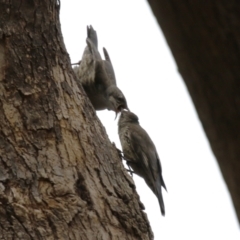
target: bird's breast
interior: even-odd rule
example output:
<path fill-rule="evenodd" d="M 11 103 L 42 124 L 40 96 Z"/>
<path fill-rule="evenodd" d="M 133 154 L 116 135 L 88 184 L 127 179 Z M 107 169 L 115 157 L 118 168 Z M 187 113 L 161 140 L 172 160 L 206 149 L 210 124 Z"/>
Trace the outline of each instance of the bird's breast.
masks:
<path fill-rule="evenodd" d="M 123 152 L 125 156 L 127 156 L 129 158 L 134 159 L 134 154 L 131 147 L 130 140 L 130 135 L 129 128 L 127 127 L 122 127 L 124 128 L 120 128 L 119 135 L 120 140 L 122 147 Z"/>

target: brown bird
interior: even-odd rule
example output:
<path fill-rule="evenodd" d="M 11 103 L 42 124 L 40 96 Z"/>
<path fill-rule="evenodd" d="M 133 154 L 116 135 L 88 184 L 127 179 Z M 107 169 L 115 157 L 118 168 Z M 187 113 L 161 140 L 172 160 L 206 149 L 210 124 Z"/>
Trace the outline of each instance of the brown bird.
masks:
<path fill-rule="evenodd" d="M 165 213 L 165 210 L 161 187 L 165 188 L 167 191 L 162 175 L 162 170 L 160 160 L 155 146 L 148 134 L 140 125 L 137 117 L 133 112 L 122 111 L 118 124 L 118 132 L 124 155 L 124 159 L 126 159 L 128 165 L 133 169 L 134 173 L 138 175 L 144 179 L 146 183 L 156 196 L 157 196 L 160 207 L 161 212 L 164 217 Z"/>
<path fill-rule="evenodd" d="M 107 49 L 103 48 L 105 59 L 106 60 L 102 60 L 101 56 L 98 50 L 98 43 L 97 34 L 92 26 L 88 26 L 87 29 L 87 40 L 86 38 L 87 45 L 84 51 L 79 67 L 74 67 L 74 71 L 93 105 L 96 110 L 102 110 L 106 109 L 115 111 L 116 115 L 123 109 L 128 109 L 127 102 L 125 96 L 117 86 L 116 81 L 114 70 Z"/>

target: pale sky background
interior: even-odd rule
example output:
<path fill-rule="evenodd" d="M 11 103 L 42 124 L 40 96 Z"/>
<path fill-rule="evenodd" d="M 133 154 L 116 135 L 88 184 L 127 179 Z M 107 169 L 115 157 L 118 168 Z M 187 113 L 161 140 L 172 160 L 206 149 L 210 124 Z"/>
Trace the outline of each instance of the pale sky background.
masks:
<path fill-rule="evenodd" d="M 149 133 L 157 148 L 162 164 L 164 179 L 169 193 L 163 191 L 166 213 L 165 217 L 161 217 L 157 199 L 142 179 L 134 175 L 134 179 L 141 200 L 145 206 L 156 240 L 173 240 L 177 239 L 192 240 L 240 240 L 240 234 L 239 227 L 229 194 L 200 123 L 192 102 L 162 33 L 146 1 L 139 0 L 61 0 L 61 22 L 64 41 L 72 62 L 77 62 L 81 59 L 83 51 L 86 45 L 86 26 L 91 24 L 97 32 L 99 43 L 99 51 L 103 57 L 102 47 L 106 47 L 113 63 L 118 85 L 127 99 L 129 107 L 139 118 L 141 126 Z M 116 143 L 117 147 L 121 148 L 117 132 L 117 121 L 113 121 L 116 113 L 105 110 L 97 113 L 105 128 L 111 141 Z"/>

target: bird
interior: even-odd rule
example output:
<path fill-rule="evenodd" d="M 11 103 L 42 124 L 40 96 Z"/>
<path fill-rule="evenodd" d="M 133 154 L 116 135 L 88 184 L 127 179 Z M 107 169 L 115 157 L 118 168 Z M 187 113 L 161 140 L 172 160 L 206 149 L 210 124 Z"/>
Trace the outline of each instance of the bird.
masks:
<path fill-rule="evenodd" d="M 160 207 L 161 213 L 164 217 L 165 213 L 165 208 L 163 199 L 162 194 L 162 187 L 167 191 L 165 183 L 162 176 L 162 169 L 159 157 L 155 146 L 153 142 L 147 132 L 140 126 L 138 116 L 132 112 L 128 111 L 122 111 L 118 123 L 118 132 L 122 149 L 124 155 L 124 159 L 126 160 L 128 165 L 132 168 L 134 173 L 143 178 L 148 186 L 156 196 L 158 200 Z"/>
<path fill-rule="evenodd" d="M 124 95 L 121 90 L 117 87 L 115 75 L 112 63 L 109 55 L 105 47 L 103 49 L 105 60 L 102 59 L 100 54 L 98 50 L 98 42 L 97 33 L 91 25 L 87 27 L 87 37 L 86 41 L 87 45 L 85 48 L 83 55 L 78 67 L 73 68 L 78 80 L 82 85 L 96 111 L 108 109 L 116 112 L 116 117 L 121 111 L 123 109 L 129 110 L 126 99 Z"/>

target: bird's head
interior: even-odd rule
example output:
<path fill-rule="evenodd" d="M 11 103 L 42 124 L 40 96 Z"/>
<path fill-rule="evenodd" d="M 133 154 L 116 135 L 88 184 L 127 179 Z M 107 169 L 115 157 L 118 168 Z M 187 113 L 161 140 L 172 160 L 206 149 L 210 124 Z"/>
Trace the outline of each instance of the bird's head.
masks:
<path fill-rule="evenodd" d="M 133 113 L 129 111 L 123 111 L 122 110 L 121 115 L 119 119 L 119 125 L 122 125 L 128 123 L 138 123 L 136 124 L 140 123 L 138 121 L 138 116 Z"/>
<path fill-rule="evenodd" d="M 108 110 L 112 110 L 115 111 L 117 118 L 118 113 L 122 111 L 123 110 L 128 110 L 129 112 L 129 108 L 128 108 L 126 99 L 124 95 L 118 87 L 114 85 L 113 85 L 109 87 L 108 88 L 106 92 L 107 93 L 108 105 Z"/>

